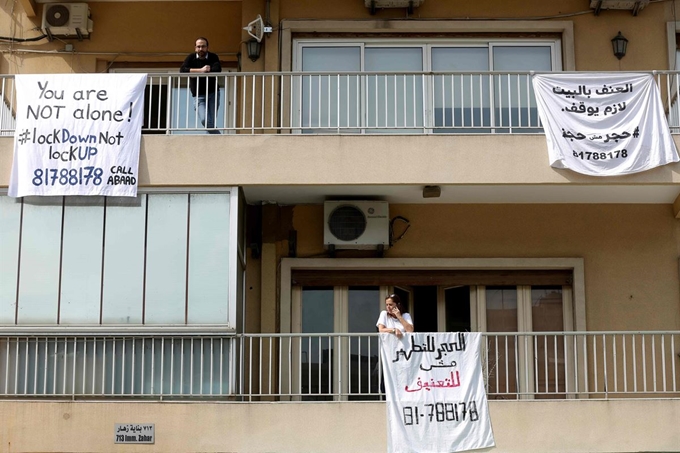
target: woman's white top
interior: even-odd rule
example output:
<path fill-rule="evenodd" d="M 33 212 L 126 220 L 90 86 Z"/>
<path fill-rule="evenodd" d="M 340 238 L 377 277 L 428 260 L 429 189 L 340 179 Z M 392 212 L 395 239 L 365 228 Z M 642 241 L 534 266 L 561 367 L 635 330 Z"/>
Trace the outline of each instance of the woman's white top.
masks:
<path fill-rule="evenodd" d="M 384 309 L 380 314 L 379 318 L 376 324 L 376 328 L 381 324 L 390 329 L 398 329 L 405 333 L 404 327 L 401 322 L 396 318 L 389 316 Z M 413 326 L 413 322 L 409 313 L 403 313 L 402 316 L 404 320 Z"/>

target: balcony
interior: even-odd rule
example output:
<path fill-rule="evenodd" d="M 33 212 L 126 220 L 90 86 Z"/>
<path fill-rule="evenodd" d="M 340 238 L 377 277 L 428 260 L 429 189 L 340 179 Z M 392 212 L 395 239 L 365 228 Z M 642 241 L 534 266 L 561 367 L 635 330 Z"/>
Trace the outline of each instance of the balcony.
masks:
<path fill-rule="evenodd" d="M 225 134 L 345 134 L 351 135 L 382 134 L 531 134 L 544 132 L 538 115 L 529 72 L 402 72 L 398 73 L 364 72 L 329 73 L 325 72 L 273 72 L 269 73 L 225 73 L 211 77 L 220 87 L 220 106 L 215 110 L 216 129 Z M 205 133 L 207 128 L 199 123 L 188 87 L 191 76 L 184 74 L 148 74 L 145 96 L 143 134 L 188 134 Z M 677 94 L 680 90 L 680 71 L 653 71 L 659 87 L 671 133 L 680 133 L 680 105 L 677 101 Z M 0 93 L 4 102 L 0 107 L 0 135 L 13 135 L 15 124 L 14 116 L 16 99 L 13 76 L 1 76 Z"/>
<path fill-rule="evenodd" d="M 366 401 L 383 399 L 378 334 L 242 334 L 226 335 L 217 329 L 201 328 L 166 328 L 59 328 L 5 327 L 0 338 L 0 396 L 13 399 L 72 399 L 85 400 L 112 399 L 143 400 L 279 401 Z M 490 400 L 539 400 L 645 398 L 680 398 L 680 331 L 649 331 L 645 332 L 584 332 L 484 333 L 482 366 L 486 390 Z"/>

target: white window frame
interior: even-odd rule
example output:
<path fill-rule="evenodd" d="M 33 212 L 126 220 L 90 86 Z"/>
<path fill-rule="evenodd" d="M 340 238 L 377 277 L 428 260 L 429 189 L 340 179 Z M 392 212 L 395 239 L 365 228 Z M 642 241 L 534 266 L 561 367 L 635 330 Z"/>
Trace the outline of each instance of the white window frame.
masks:
<path fill-rule="evenodd" d="M 383 39 L 379 38 L 352 39 L 334 38 L 322 40 L 310 38 L 293 39 L 293 46 L 292 65 L 295 72 L 302 72 L 302 54 L 304 48 L 323 47 L 357 47 L 360 51 L 360 71 L 365 72 L 365 52 L 366 48 L 378 47 L 383 48 L 422 48 L 422 69 L 424 73 L 432 72 L 432 50 L 436 48 L 465 48 L 474 47 L 488 49 L 488 63 L 489 71 L 493 71 L 494 49 L 505 47 L 549 47 L 551 51 L 551 72 L 562 71 L 562 41 L 559 37 L 554 39 L 536 38 L 521 39 L 517 38 L 495 39 L 461 38 L 457 39 L 438 38 L 434 39 L 416 39 L 406 37 L 402 38 Z M 433 133 L 433 129 L 426 126 L 434 123 L 434 107 L 432 103 L 434 88 L 431 79 L 425 78 L 422 89 L 423 100 L 422 127 L 415 126 L 408 129 L 422 129 L 424 133 L 429 134 Z M 291 108 L 291 122 L 296 128 L 293 133 L 302 134 L 301 126 L 297 119 L 303 116 L 301 103 L 297 101 L 300 96 L 293 93 L 297 91 L 302 92 L 301 86 L 291 86 L 291 97 L 295 100 Z M 359 95 L 359 109 L 358 128 L 361 134 L 366 134 L 371 128 L 366 122 L 366 95 Z M 359 92 L 365 94 L 367 89 L 365 79 L 362 78 L 358 88 Z M 492 104 L 493 102 L 493 92 L 495 88 L 491 87 Z M 491 129 L 503 128 L 502 125 Z"/>

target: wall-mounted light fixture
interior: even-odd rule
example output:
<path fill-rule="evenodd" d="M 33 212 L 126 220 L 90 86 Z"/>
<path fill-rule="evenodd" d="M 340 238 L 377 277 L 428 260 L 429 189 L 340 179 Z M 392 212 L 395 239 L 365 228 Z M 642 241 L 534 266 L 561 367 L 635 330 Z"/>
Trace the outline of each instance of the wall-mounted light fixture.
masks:
<path fill-rule="evenodd" d="M 260 56 L 262 45 L 257 39 L 253 38 L 246 42 L 246 47 L 248 56 L 252 62 L 257 61 Z"/>
<path fill-rule="evenodd" d="M 611 40 L 614 54 L 619 60 L 625 56 L 627 48 L 628 40 L 622 35 L 620 30 L 617 35 Z"/>

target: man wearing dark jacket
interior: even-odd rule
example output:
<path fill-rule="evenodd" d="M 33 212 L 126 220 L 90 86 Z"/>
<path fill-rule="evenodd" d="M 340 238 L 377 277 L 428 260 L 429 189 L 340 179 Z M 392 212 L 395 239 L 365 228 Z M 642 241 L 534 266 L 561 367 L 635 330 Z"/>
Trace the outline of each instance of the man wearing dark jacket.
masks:
<path fill-rule="evenodd" d="M 218 130 L 214 129 L 215 125 L 215 118 L 219 105 L 220 95 L 217 77 L 189 77 L 189 87 L 191 92 L 195 99 L 194 107 L 200 120 L 201 124 L 207 127 L 209 133 L 220 134 Z M 203 37 L 198 37 L 195 43 L 195 52 L 187 56 L 180 69 L 181 73 L 216 73 L 222 71 L 221 64 L 217 55 L 208 51 L 209 45 L 208 40 Z"/>

